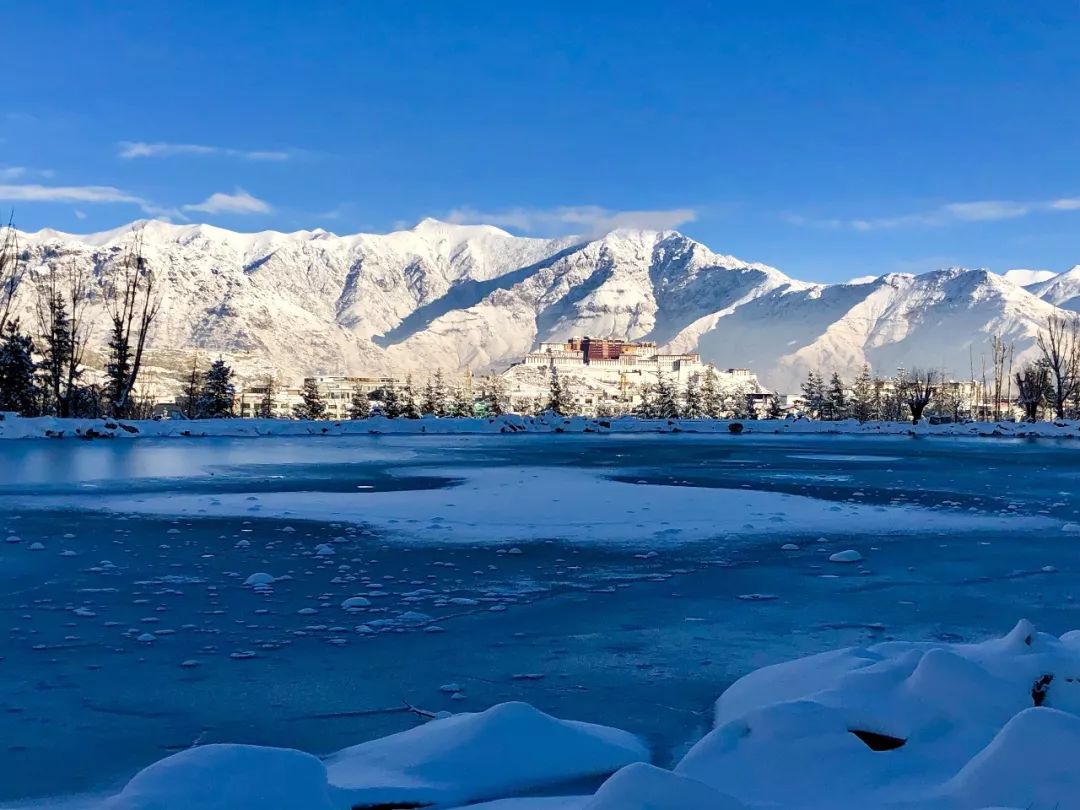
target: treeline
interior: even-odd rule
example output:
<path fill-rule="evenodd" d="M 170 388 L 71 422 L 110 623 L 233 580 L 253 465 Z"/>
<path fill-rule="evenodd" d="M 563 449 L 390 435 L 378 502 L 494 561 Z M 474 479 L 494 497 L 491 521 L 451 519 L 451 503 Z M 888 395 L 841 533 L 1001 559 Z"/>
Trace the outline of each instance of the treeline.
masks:
<path fill-rule="evenodd" d="M 929 369 L 900 370 L 891 378 L 876 377 L 865 363 L 857 377 L 848 384 L 835 371 L 826 383 L 822 373 L 811 371 L 801 386 L 804 414 L 810 418 L 826 420 L 855 419 L 861 422 L 873 420 L 900 421 L 909 419 L 916 422 L 929 413 L 956 421 L 966 418 L 999 420 L 1012 417 L 1015 408 L 1025 420 L 1080 418 L 1080 317 L 1056 313 L 1049 317 L 1036 338 L 1037 358 L 1014 370 L 1014 347 L 997 334 L 991 337 L 990 365 L 982 358 L 978 378 L 972 361 L 970 381 L 966 382 L 948 382 L 944 373 Z"/>
<path fill-rule="evenodd" d="M 755 419 L 761 416 L 744 391 L 726 391 L 722 389 L 715 371 L 711 367 L 705 374 L 692 374 L 681 387 L 665 373 L 658 373 L 656 383 L 645 385 L 641 392 L 641 401 L 633 410 L 634 415 L 644 418 L 673 419 L 717 419 L 724 418 Z M 778 394 L 770 394 L 767 399 L 767 409 L 763 415 L 769 418 L 782 418 L 784 414 Z"/>
<path fill-rule="evenodd" d="M 26 256 L 20 252 L 14 225 L 10 221 L 0 236 L 0 411 L 15 411 L 26 416 L 49 415 L 64 417 L 148 417 L 150 404 L 135 397 L 148 334 L 161 306 L 154 276 L 143 257 L 141 236 L 136 232 L 127 250 L 104 268 L 95 280 L 75 262 L 66 262 L 60 257 L 48 257 L 36 286 L 33 323 L 24 323 L 14 316 L 14 301 L 26 274 Z M 102 325 L 109 331 L 103 383 L 85 381 L 84 359 L 91 333 Z M 92 323 L 87 314 L 90 301 L 98 301 L 105 316 L 105 324 Z"/>
<path fill-rule="evenodd" d="M 812 419 L 825 420 L 891 421 L 920 420 L 939 387 L 939 375 L 931 370 L 900 370 L 893 378 L 883 378 L 873 375 L 868 364 L 864 364 L 859 374 L 849 385 L 835 371 L 828 381 L 817 371 L 810 371 L 801 387 L 804 415 Z M 960 400 L 939 397 L 938 404 L 952 416 L 958 418 L 961 408 Z"/>
<path fill-rule="evenodd" d="M 430 376 L 423 387 L 415 386 L 411 373 L 401 386 L 387 385 L 366 393 L 358 388 L 353 392 L 348 409 L 348 419 L 363 419 L 377 415 L 393 418 L 419 419 L 427 414 L 446 418 L 475 416 L 479 414 L 498 415 L 509 412 L 510 406 L 502 378 L 494 376 L 483 379 L 475 392 L 470 378 L 466 378 L 461 385 L 449 386 L 440 370 Z M 177 403 L 182 414 L 189 419 L 230 418 L 239 416 L 233 370 L 219 358 L 203 373 L 194 361 L 184 392 Z M 329 417 L 327 403 L 314 378 L 306 379 L 300 393 L 301 401 L 284 414 L 276 404 L 278 389 L 275 378 L 271 375 L 261 384 L 262 394 L 252 416 L 259 418 L 288 418 L 317 420 Z"/>

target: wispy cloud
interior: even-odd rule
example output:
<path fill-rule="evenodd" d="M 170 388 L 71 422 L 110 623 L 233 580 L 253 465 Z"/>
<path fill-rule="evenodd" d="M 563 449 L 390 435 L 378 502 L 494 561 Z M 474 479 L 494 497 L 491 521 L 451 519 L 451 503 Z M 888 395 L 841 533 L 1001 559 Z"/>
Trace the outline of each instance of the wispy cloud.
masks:
<path fill-rule="evenodd" d="M 49 179 L 55 176 L 55 171 L 46 169 L 34 169 L 24 166 L 0 166 L 0 183 L 5 183 L 23 179 L 35 178 L 42 179 Z"/>
<path fill-rule="evenodd" d="M 71 203 L 130 203 L 145 207 L 149 204 L 142 198 L 112 186 L 45 186 L 36 184 L 0 185 L 0 200 L 11 201 Z"/>
<path fill-rule="evenodd" d="M 794 225 L 865 231 L 896 229 L 910 227 L 943 227 L 959 223 L 992 222 L 1019 218 L 1038 213 L 1080 210 L 1080 198 L 1062 198 L 1052 200 L 1030 201 L 1005 200 L 997 199 L 946 203 L 936 208 L 893 216 L 868 218 L 818 218 L 789 213 L 782 216 L 786 221 Z"/>
<path fill-rule="evenodd" d="M 118 145 L 118 156 L 123 159 L 148 158 L 163 158 L 179 156 L 215 156 L 257 161 L 286 161 L 292 156 L 289 151 L 269 150 L 245 150 L 211 145 L 158 142 L 122 141 Z"/>
<path fill-rule="evenodd" d="M 591 236 L 622 228 L 657 230 L 674 229 L 697 218 L 697 210 L 690 208 L 651 210 L 615 210 L 593 205 L 580 206 L 563 206 L 547 209 L 525 208 L 521 207 L 495 211 L 483 211 L 467 207 L 454 209 L 445 216 L 448 221 L 461 224 L 488 224 L 509 228 L 526 233 L 548 235 L 574 233 Z"/>
<path fill-rule="evenodd" d="M 273 207 L 268 203 L 252 195 L 243 189 L 238 188 L 231 194 L 222 192 L 214 193 L 201 203 L 182 206 L 183 210 L 187 211 L 217 214 L 222 213 L 245 214 L 267 214 L 273 212 Z"/>

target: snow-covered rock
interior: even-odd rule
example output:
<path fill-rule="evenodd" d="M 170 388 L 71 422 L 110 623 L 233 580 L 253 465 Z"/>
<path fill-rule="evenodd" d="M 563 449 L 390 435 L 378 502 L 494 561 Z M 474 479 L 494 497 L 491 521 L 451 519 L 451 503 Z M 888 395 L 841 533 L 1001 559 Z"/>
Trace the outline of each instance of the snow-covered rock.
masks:
<path fill-rule="evenodd" d="M 643 810 L 742 810 L 743 805 L 732 798 L 697 780 L 683 776 L 643 763 L 638 763 L 623 768 L 607 780 L 592 798 L 582 805 L 582 810 L 627 810 L 631 808 Z"/>
<path fill-rule="evenodd" d="M 189 749 L 166 758 L 144 769 L 131 779 L 122 791 L 99 806 L 103 810 L 246 810 L 340 810 L 341 804 L 332 800 L 323 763 L 316 757 L 296 750 L 242 745 L 214 744 Z"/>
<path fill-rule="evenodd" d="M 714 728 L 670 771 L 646 764 L 649 752 L 637 736 L 607 727 L 556 719 L 522 703 L 501 704 L 484 712 L 446 716 L 395 735 L 344 749 L 323 761 L 299 751 L 240 745 L 206 745 L 175 754 L 141 771 L 113 798 L 58 805 L 99 810 L 335 810 L 371 806 L 428 806 L 475 810 L 843 810 L 872 807 L 881 810 L 1080 810 L 1080 630 L 1055 638 L 1022 621 L 1005 637 L 975 644 L 895 641 L 828 652 L 764 668 L 737 680 L 716 702 Z M 593 795 L 583 795 L 586 782 L 605 778 Z"/>
<path fill-rule="evenodd" d="M 556 719 L 524 703 L 503 703 L 483 712 L 454 715 L 384 738 L 344 749 L 326 759 L 329 781 L 355 804 L 400 803 L 447 803 L 496 798 L 590 776 L 604 776 L 627 764 L 648 759 L 649 751 L 637 737 L 624 731 L 591 724 Z"/>
<path fill-rule="evenodd" d="M 716 702 L 715 729 L 692 748 L 675 771 L 726 791 L 745 804 L 793 808 L 900 807 L 953 810 L 997 804 L 1041 810 L 1080 808 L 1080 780 L 1070 774 L 1070 763 L 1080 756 L 1080 645 L 1068 634 L 1060 639 L 1036 632 L 1028 622 L 1020 622 L 1006 637 L 978 644 L 890 642 L 826 653 L 758 670 L 732 685 Z"/>

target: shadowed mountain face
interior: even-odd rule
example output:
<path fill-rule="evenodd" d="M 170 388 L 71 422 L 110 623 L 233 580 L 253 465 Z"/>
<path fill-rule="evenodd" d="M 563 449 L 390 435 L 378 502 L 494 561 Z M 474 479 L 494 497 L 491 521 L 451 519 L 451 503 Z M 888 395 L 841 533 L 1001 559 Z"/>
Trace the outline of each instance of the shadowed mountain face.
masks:
<path fill-rule="evenodd" d="M 79 264 L 100 281 L 139 229 L 148 262 L 160 281 L 164 305 L 150 341 L 152 367 L 165 378 L 180 378 L 193 353 L 229 359 L 249 379 L 272 370 L 289 382 L 314 373 L 449 372 L 506 368 L 541 341 L 584 335 L 654 340 L 673 351 L 697 351 L 720 367 L 751 367 L 771 388 L 794 391 L 810 367 L 850 375 L 865 362 L 886 374 L 899 365 L 936 367 L 966 377 L 974 356 L 977 367 L 994 332 L 1016 342 L 1018 359 L 1032 354 L 1038 328 L 1057 307 L 1080 311 L 1080 268 L 1030 284 L 1031 276 L 1018 272 L 1013 281 L 982 270 L 949 269 L 920 275 L 887 275 L 856 283 L 822 286 L 795 281 L 774 268 L 718 254 L 676 232 L 618 230 L 594 240 L 522 238 L 490 226 L 459 226 L 426 219 L 412 229 L 383 235 L 335 236 L 324 231 L 242 234 L 204 225 L 181 226 L 152 221 L 85 237 L 47 231 L 19 235 L 30 271 L 18 304 L 24 324 L 33 324 L 36 289 L 48 265 Z M 107 342 L 104 314 L 97 299 L 89 306 L 93 346 Z"/>

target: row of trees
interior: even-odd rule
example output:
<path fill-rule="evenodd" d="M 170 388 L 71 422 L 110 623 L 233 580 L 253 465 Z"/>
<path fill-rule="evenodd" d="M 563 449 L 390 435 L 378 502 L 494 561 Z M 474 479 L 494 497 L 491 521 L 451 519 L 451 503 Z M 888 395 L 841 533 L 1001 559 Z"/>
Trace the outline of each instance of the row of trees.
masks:
<path fill-rule="evenodd" d="M 715 372 L 711 367 L 703 374 L 692 374 L 682 387 L 667 374 L 659 373 L 656 382 L 646 385 L 641 393 L 641 402 L 633 413 L 643 418 L 671 419 L 675 418 L 692 419 L 733 417 L 738 418 L 756 418 L 757 414 L 743 391 L 724 391 Z M 779 418 L 783 415 L 777 395 L 769 397 L 768 417 Z"/>
<path fill-rule="evenodd" d="M 142 366 L 148 336 L 162 303 L 154 277 L 143 254 L 141 234 L 135 233 L 126 250 L 93 278 L 80 264 L 49 255 L 36 280 L 33 323 L 22 323 L 14 314 L 15 299 L 26 276 L 26 255 L 20 251 L 15 228 L 10 221 L 0 237 L 0 409 L 30 415 L 130 417 L 144 415 L 145 405 L 134 396 Z M 84 381 L 86 347 L 96 325 L 88 315 L 90 303 L 99 302 L 109 333 L 102 384 Z"/>
<path fill-rule="evenodd" d="M 916 421 L 922 417 L 937 388 L 939 377 L 933 370 L 913 369 L 909 371 L 900 369 L 892 379 L 884 379 L 873 375 L 868 364 L 864 364 L 858 375 L 849 385 L 834 371 L 827 383 L 822 375 L 814 371 L 809 372 L 801 388 L 805 414 L 813 419 L 834 420 L 854 418 L 861 422 L 873 420 L 898 421 L 910 418 Z M 948 408 L 960 409 L 960 402 L 949 400 Z M 947 401 L 942 397 L 938 401 L 943 407 Z"/>
<path fill-rule="evenodd" d="M 934 414 L 957 420 L 964 416 L 997 420 L 1010 415 L 1015 405 L 1027 421 L 1035 421 L 1044 416 L 1060 419 L 1080 417 L 1080 317 L 1055 313 L 1050 316 L 1035 342 L 1040 356 L 1013 371 L 1014 347 L 995 334 L 991 340 L 992 363 L 988 382 L 984 360 L 982 379 L 976 380 L 973 362 L 970 383 L 949 382 L 942 371 L 901 368 L 893 378 L 885 379 L 872 375 L 868 365 L 864 365 L 858 376 L 848 385 L 835 371 L 827 382 L 817 371 L 811 371 L 802 385 L 802 394 L 807 415 L 816 419 L 900 420 L 908 418 L 918 422 L 929 407 Z"/>

